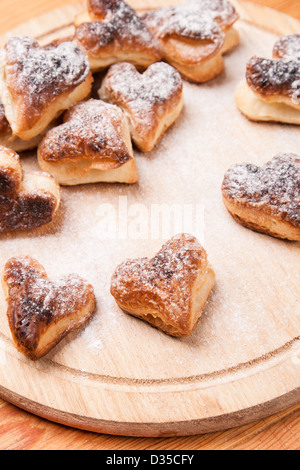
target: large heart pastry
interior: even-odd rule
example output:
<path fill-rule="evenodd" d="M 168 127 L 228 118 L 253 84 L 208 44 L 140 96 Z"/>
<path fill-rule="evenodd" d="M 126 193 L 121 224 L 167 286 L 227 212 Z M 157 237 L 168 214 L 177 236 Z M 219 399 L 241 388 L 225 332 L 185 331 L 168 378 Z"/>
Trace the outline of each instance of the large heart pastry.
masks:
<path fill-rule="evenodd" d="M 233 26 L 239 17 L 234 7 L 226 0 L 193 0 L 181 4 L 168 6 L 149 11 L 141 17 L 159 41 L 166 61 L 173 66 L 188 80 L 201 83 L 210 80 L 220 74 L 224 68 L 224 61 L 222 56 L 239 43 L 239 36 Z"/>
<path fill-rule="evenodd" d="M 75 41 L 89 58 L 91 68 L 93 72 L 102 70 L 114 63 L 125 61 L 130 62 L 140 67 L 146 67 L 162 58 L 162 52 L 158 42 L 154 36 L 136 13 L 132 7 L 122 0 L 88 0 L 88 11 L 76 18 L 75 23 L 76 28 Z"/>
<path fill-rule="evenodd" d="M 172 237 L 152 259 L 145 258 L 134 260 L 127 260 L 117 267 L 111 282 L 111 293 L 120 307 L 127 312 L 147 322 L 170 335 L 180 337 L 188 336 L 195 328 L 214 285 L 215 277 L 214 273 L 208 262 L 206 252 L 194 236 L 184 234 Z"/>
<path fill-rule="evenodd" d="M 279 154 L 262 167 L 245 163 L 232 166 L 225 175 L 222 187 L 224 203 L 231 215 L 242 225 L 253 230 L 283 239 L 300 241 L 300 157 L 293 154 Z"/>
<path fill-rule="evenodd" d="M 56 46 L 52 45 L 42 48 L 37 41 L 29 37 L 10 38 L 0 56 L 0 96 L 5 109 L 6 117 L 12 129 L 13 134 L 24 140 L 30 140 L 41 134 L 50 123 L 60 114 L 72 105 L 88 96 L 92 86 L 92 77 L 88 59 L 77 45 L 71 42 L 64 42 Z"/>
<path fill-rule="evenodd" d="M 54 282 L 50 281 L 42 265 L 30 257 L 18 257 L 10 259 L 6 264 L 3 273 L 2 284 L 8 305 L 7 316 L 14 343 L 17 349 L 32 360 L 36 360 L 44 356 L 70 332 L 78 328 L 88 320 L 94 311 L 95 307 L 95 297 L 93 287 L 77 275 L 73 274 Z"/>
<path fill-rule="evenodd" d="M 109 69 L 108 73 L 103 81 L 99 94 L 100 98 L 104 100 L 115 104 L 121 107 L 129 119 L 131 135 L 134 142 L 141 151 L 149 151 L 153 149 L 164 133 L 175 121 L 178 117 L 183 107 L 183 86 L 180 74 L 171 66 L 163 62 L 158 62 L 153 64 L 141 75 L 132 64 L 126 63 L 115 64 Z"/>
<path fill-rule="evenodd" d="M 276 42 L 273 49 L 273 57 L 270 59 L 253 56 L 248 62 L 246 69 L 246 80 L 242 81 L 238 86 L 235 95 L 236 102 L 241 112 L 250 119 L 256 121 L 270 121 L 287 123 L 292 124 L 300 124 L 300 35 L 294 34 L 279 38 Z"/>
<path fill-rule="evenodd" d="M 60 187 L 50 175 L 41 172 L 23 173 L 19 157 L 14 151 L 0 146 L 0 231 L 22 229 L 31 229 L 40 227 L 51 222 L 58 209 L 60 201 Z"/>
<path fill-rule="evenodd" d="M 48 172 L 56 178 L 58 182 L 64 185 L 73 185 L 100 182 L 136 183 L 138 178 L 136 164 L 133 153 L 129 127 L 127 118 L 119 107 L 99 100 L 92 99 L 75 105 L 64 114 L 64 123 L 48 132 L 38 148 L 38 159 L 41 169 Z"/>

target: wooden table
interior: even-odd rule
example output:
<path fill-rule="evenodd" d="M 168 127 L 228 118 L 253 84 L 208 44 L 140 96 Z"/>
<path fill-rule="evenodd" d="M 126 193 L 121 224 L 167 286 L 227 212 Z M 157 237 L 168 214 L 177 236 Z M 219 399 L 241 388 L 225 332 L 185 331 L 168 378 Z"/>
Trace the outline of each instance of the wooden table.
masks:
<path fill-rule="evenodd" d="M 258 422 L 252 424 L 222 432 L 184 438 L 169 438 L 161 439 L 117 437 L 96 434 L 69 428 L 46 421 L 14 407 L 0 399 L 0 450 L 137 450 L 141 449 L 150 450 L 261 450 L 300 450 L 300 405 Z M 9 0 L 0 0 L 0 34 L 33 17 L 60 6 L 73 3 L 74 0 Z M 300 3 L 294 0 L 252 0 L 257 3 L 276 8 L 300 19 Z"/>

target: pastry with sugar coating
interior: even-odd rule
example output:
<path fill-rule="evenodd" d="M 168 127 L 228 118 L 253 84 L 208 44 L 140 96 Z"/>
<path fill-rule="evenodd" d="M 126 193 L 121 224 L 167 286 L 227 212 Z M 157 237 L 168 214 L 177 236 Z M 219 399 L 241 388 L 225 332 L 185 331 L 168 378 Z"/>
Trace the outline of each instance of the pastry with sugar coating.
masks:
<path fill-rule="evenodd" d="M 79 47 L 72 42 L 64 42 L 56 46 L 40 47 L 35 39 L 28 37 L 16 37 L 9 39 L 0 55 L 0 96 L 5 110 L 5 114 L 14 135 L 23 140 L 28 141 L 40 135 L 47 127 L 55 119 L 65 110 L 74 104 L 88 97 L 91 91 L 93 80 L 88 60 Z"/>
<path fill-rule="evenodd" d="M 41 169 L 53 175 L 61 185 L 75 185 L 101 182 L 136 183 L 138 179 L 137 168 L 133 153 L 128 121 L 121 109 L 114 105 L 106 103 L 100 100 L 91 99 L 71 107 L 64 115 L 64 123 L 48 132 L 38 147 L 38 159 Z"/>
<path fill-rule="evenodd" d="M 162 53 L 159 43 L 144 23 L 136 13 L 132 7 L 122 0 L 88 0 L 87 4 L 88 8 L 86 12 L 78 16 L 75 20 L 75 41 L 88 57 L 93 72 L 102 70 L 115 63 L 124 61 L 129 62 L 141 68 L 146 68 L 151 64 L 162 59 Z"/>
<path fill-rule="evenodd" d="M 278 154 L 269 162 L 261 167 L 245 163 L 232 166 L 225 175 L 222 187 L 224 204 L 234 219 L 242 225 L 255 231 L 267 234 L 277 238 L 300 242 L 300 157 L 293 154 Z"/>
<path fill-rule="evenodd" d="M 246 69 L 246 79 L 239 84 L 236 90 L 235 97 L 236 102 L 239 109 L 249 120 L 258 121 L 266 121 L 300 125 L 300 35 L 295 34 L 282 37 L 278 39 L 274 46 L 272 59 L 253 57 L 248 61 Z"/>
<path fill-rule="evenodd" d="M 60 202 L 60 188 L 54 178 L 45 173 L 39 172 L 23 173 L 19 156 L 12 150 L 0 146 L 0 232 L 8 230 L 32 229 L 37 228 L 50 223 L 53 219 L 58 209 Z"/>
<path fill-rule="evenodd" d="M 139 149 L 145 152 L 152 150 L 166 131 L 177 119 L 183 108 L 183 84 L 180 74 L 171 66 L 163 62 L 158 62 L 153 64 L 141 75 L 132 64 L 126 63 L 121 63 L 111 66 L 106 76 L 103 81 L 99 94 L 100 98 L 108 102 L 113 103 L 121 107 L 129 120 L 131 136 L 133 141 Z"/>
<path fill-rule="evenodd" d="M 2 285 L 8 306 L 7 311 L 7 316 L 14 344 L 19 351 L 30 359 L 36 361 L 47 354 L 69 333 L 80 327 L 88 321 L 95 309 L 95 296 L 93 287 L 86 281 L 76 274 L 66 276 L 56 281 L 50 281 L 43 266 L 33 258 L 20 256 L 11 259 L 6 263 L 2 276 Z"/>
<path fill-rule="evenodd" d="M 188 336 L 194 330 L 203 311 L 215 282 L 215 274 L 208 261 L 206 252 L 195 237 L 188 234 L 179 234 L 164 244 L 160 251 L 151 259 L 145 258 L 125 261 L 117 267 L 112 277 L 111 286 L 111 292 L 120 308 L 130 314 L 147 322 L 171 336 L 182 337 Z"/>
<path fill-rule="evenodd" d="M 224 70 L 224 64 L 223 55 L 228 52 L 239 43 L 239 34 L 233 26 L 239 17 L 234 7 L 226 0 L 193 0 L 183 4 L 169 6 L 150 11 L 142 16 L 143 20 L 158 39 L 164 52 L 164 59 L 178 70 L 184 78 L 190 81 L 200 83 L 213 79 Z"/>

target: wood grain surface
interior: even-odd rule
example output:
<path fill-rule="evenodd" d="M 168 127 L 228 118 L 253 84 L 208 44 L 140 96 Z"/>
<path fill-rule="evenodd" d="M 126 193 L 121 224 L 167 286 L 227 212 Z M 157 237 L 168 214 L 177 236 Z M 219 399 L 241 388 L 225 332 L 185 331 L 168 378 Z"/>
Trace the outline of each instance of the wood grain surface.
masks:
<path fill-rule="evenodd" d="M 222 432 L 184 438 L 153 439 L 137 438 L 126 438 L 107 436 L 76 430 L 49 422 L 22 411 L 5 402 L 0 399 L 0 449 L 33 449 L 37 450 L 60 449 L 96 449 L 100 450 L 113 449 L 131 450 L 146 449 L 150 450 L 171 449 L 199 450 L 204 449 L 244 449 L 279 449 L 286 450 L 299 449 L 300 407 L 295 406 L 286 411 L 252 424 Z M 1 0 L 0 9 L 0 32 L 2 33 L 14 27 L 19 23 L 63 4 L 74 3 L 70 1 L 53 1 L 31 0 L 25 3 L 18 0 Z M 274 7 L 300 18 L 300 10 L 295 1 L 270 1 L 266 2 L 256 2 Z"/>

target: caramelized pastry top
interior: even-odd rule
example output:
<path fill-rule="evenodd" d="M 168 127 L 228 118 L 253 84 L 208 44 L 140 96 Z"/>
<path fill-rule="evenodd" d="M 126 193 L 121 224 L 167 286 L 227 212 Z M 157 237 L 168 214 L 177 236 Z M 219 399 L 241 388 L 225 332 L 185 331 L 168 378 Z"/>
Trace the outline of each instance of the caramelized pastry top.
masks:
<path fill-rule="evenodd" d="M 93 0 L 88 2 L 89 15 L 92 21 L 80 24 L 76 29 L 76 39 L 85 52 L 94 57 L 98 57 L 104 48 L 111 45 L 115 42 L 125 50 L 130 52 L 149 50 L 156 55 L 158 60 L 162 57 L 159 46 L 155 38 L 146 25 L 129 5 L 122 0 Z"/>
<path fill-rule="evenodd" d="M 181 5 L 175 5 L 151 11 L 143 16 L 143 17 L 150 29 L 154 30 L 159 38 L 163 38 L 167 36 L 179 36 L 190 39 L 199 40 L 210 40 L 214 42 L 224 40 L 222 31 L 230 27 L 239 18 L 233 6 L 225 0 L 195 0 Z"/>
<path fill-rule="evenodd" d="M 59 96 L 66 92 L 70 92 L 85 81 L 90 71 L 89 63 L 87 58 L 83 53 L 78 46 L 71 42 L 64 42 L 56 46 L 49 46 L 45 48 L 41 48 L 35 39 L 28 37 L 16 37 L 8 40 L 5 47 L 6 83 L 14 101 L 22 103 L 21 111 L 26 115 L 26 119 L 30 121 L 35 115 L 39 115 L 45 104 L 50 104 Z"/>
<path fill-rule="evenodd" d="M 127 162 L 132 156 L 126 144 L 123 127 L 125 117 L 121 109 L 114 105 L 105 103 L 99 100 L 90 99 L 88 101 L 77 104 L 65 113 L 63 124 L 49 131 L 41 143 L 39 149 L 39 153 L 43 160 L 47 161 L 60 163 L 76 161 L 79 158 L 86 158 L 94 160 L 98 160 L 111 166 L 109 168 L 116 168 Z"/>
<path fill-rule="evenodd" d="M 5 266 L 3 280 L 7 287 L 8 315 L 11 327 L 17 340 L 23 347 L 32 352 L 36 349 L 41 336 L 44 331 L 48 326 L 62 318 L 85 306 L 89 297 L 94 295 L 92 286 L 75 274 L 67 276 L 55 282 L 48 280 L 47 275 L 42 265 L 30 257 L 17 257 L 9 260 Z"/>
<path fill-rule="evenodd" d="M 300 35 L 298 34 L 289 35 L 283 36 L 277 40 L 274 46 L 273 51 L 273 58 L 288 60 L 300 60 Z"/>
<path fill-rule="evenodd" d="M 171 109 L 180 101 L 183 85 L 180 74 L 171 66 L 163 62 L 156 62 L 149 67 L 143 74 L 140 74 L 132 64 L 126 63 L 121 63 L 111 66 L 104 80 L 104 86 L 108 89 L 110 97 L 115 102 L 129 110 L 134 116 L 135 121 L 141 122 L 144 127 L 149 127 L 160 118 L 164 111 Z"/>
<path fill-rule="evenodd" d="M 300 61 L 296 60 L 266 59 L 254 57 L 250 59 L 247 65 L 246 72 L 246 80 L 251 89 L 263 97 L 267 98 L 271 96 L 284 96 L 289 99 L 292 103 L 296 105 L 300 104 Z"/>
<path fill-rule="evenodd" d="M 58 198 L 59 190 L 58 186 L 52 177 L 43 173 L 32 173 L 24 178 L 19 156 L 12 150 L 0 147 L 0 231 L 22 229 L 32 229 L 50 223 L 57 209 L 59 202 Z"/>
<path fill-rule="evenodd" d="M 145 258 L 134 260 L 127 260 L 117 268 L 112 278 L 111 292 L 118 302 L 125 305 L 129 302 L 142 306 L 146 304 L 155 310 L 159 309 L 160 313 L 165 316 L 165 320 L 182 325 L 186 323 L 189 317 L 192 300 L 192 287 L 200 271 L 205 275 L 208 268 L 207 256 L 205 251 L 196 239 L 190 235 L 183 234 L 174 237 L 164 245 L 157 255 L 151 259 Z"/>
<path fill-rule="evenodd" d="M 234 202 L 243 202 L 252 207 L 261 208 L 267 207 L 274 214 L 280 215 L 282 219 L 288 221 L 298 227 L 300 227 L 300 157 L 293 154 L 279 154 L 262 167 L 247 163 L 235 165 L 228 170 L 225 176 L 223 184 L 223 194 Z"/>

